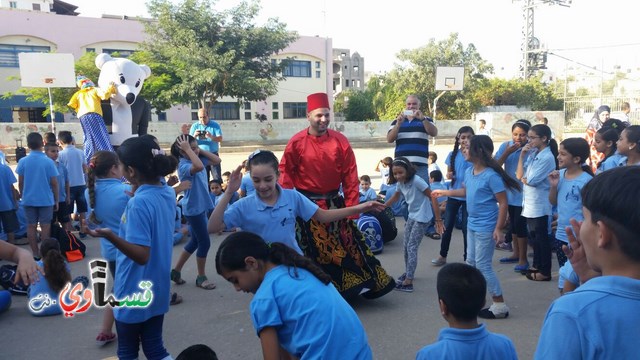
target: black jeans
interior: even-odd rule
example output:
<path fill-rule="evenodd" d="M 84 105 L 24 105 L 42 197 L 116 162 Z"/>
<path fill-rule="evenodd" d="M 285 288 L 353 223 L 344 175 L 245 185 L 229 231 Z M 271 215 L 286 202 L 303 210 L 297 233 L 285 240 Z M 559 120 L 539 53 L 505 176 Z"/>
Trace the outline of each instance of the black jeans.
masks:
<path fill-rule="evenodd" d="M 456 222 L 457 215 L 460 208 L 463 213 L 462 220 L 462 229 L 464 245 L 464 260 L 466 260 L 467 250 L 467 217 L 466 202 L 448 197 L 444 217 L 445 231 L 441 238 L 441 243 L 440 256 L 445 258 L 447 257 L 450 245 L 452 233 Z"/>
<path fill-rule="evenodd" d="M 544 276 L 551 276 L 552 243 L 548 233 L 548 216 L 541 216 L 543 217 L 531 218 L 527 218 L 527 225 L 534 252 L 533 259 L 533 267 L 537 269 Z"/>

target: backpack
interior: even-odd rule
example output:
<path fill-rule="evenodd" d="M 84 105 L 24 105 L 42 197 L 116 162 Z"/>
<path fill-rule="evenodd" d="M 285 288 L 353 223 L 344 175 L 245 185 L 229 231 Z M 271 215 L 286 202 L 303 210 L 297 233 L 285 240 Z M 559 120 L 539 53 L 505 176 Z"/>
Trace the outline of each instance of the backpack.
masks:
<path fill-rule="evenodd" d="M 384 244 L 382 236 L 382 228 L 378 220 L 374 217 L 369 215 L 363 214 L 357 221 L 358 228 L 363 235 L 366 243 L 370 249 L 374 254 L 380 253 L 383 249 Z"/>
<path fill-rule="evenodd" d="M 14 284 L 17 269 L 17 265 L 12 265 L 6 264 L 1 266 L 0 267 L 0 286 L 11 292 L 13 294 L 26 296 L 28 291 L 29 286 L 25 285 L 21 282 L 18 284 Z"/>
<path fill-rule="evenodd" d="M 15 151 L 16 163 L 20 161 L 19 160 L 27 156 L 27 152 L 25 148 L 24 148 L 22 144 L 22 140 L 16 140 L 16 147 Z"/>
<path fill-rule="evenodd" d="M 73 234 L 72 232 L 64 230 L 60 224 L 56 223 L 51 225 L 51 236 L 58 240 L 60 247 L 60 251 L 66 258 L 68 262 L 73 262 L 81 260 L 85 257 L 86 253 L 86 245 Z"/>

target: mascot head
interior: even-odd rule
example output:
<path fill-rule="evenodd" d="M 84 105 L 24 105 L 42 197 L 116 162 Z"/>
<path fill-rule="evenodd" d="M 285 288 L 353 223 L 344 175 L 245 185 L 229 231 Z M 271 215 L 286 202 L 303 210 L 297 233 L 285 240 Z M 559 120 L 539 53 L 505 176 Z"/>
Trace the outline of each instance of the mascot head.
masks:
<path fill-rule="evenodd" d="M 112 97 L 112 101 L 115 101 L 123 105 L 129 105 L 133 104 L 137 96 L 141 91 L 144 80 L 150 76 L 151 72 L 150 68 L 145 65 L 139 65 L 132 61 L 124 58 L 112 58 L 109 54 L 102 53 L 97 56 L 95 60 L 96 66 L 101 70 L 98 82 L 99 87 L 106 89 L 110 82 L 114 82 L 117 89 L 116 94 Z"/>
<path fill-rule="evenodd" d="M 79 88 L 82 89 L 90 88 L 95 87 L 94 83 L 88 78 L 83 75 L 78 75 L 76 79 L 76 83 Z"/>

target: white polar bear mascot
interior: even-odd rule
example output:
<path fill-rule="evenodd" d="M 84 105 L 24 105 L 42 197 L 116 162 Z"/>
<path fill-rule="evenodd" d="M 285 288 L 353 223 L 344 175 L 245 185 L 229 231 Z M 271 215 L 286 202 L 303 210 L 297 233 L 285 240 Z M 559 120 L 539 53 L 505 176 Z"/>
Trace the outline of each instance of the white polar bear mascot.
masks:
<path fill-rule="evenodd" d="M 150 107 L 147 101 L 138 97 L 145 79 L 150 76 L 152 70 L 146 65 L 139 65 L 132 61 L 125 58 L 114 58 L 107 54 L 103 53 L 96 56 L 95 65 L 101 70 L 97 86 L 107 88 L 111 82 L 115 83 L 116 91 L 107 104 L 103 103 L 103 110 L 105 122 L 109 124 L 110 117 L 112 126 L 110 136 L 111 145 L 117 147 L 125 140 L 131 137 L 146 134 L 150 115 Z M 140 110 L 131 108 L 139 104 Z"/>

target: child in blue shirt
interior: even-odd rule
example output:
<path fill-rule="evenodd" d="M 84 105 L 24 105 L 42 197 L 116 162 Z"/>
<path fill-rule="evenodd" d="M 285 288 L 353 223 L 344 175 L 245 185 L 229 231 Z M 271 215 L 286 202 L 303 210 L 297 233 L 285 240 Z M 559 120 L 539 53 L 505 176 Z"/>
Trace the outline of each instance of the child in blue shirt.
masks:
<path fill-rule="evenodd" d="M 506 336 L 489 332 L 484 324 L 478 324 L 477 315 L 484 305 L 486 290 L 486 282 L 481 272 L 470 265 L 459 263 L 445 265 L 437 274 L 437 289 L 440 311 L 450 327 L 441 330 L 439 335 L 438 342 L 424 347 L 416 354 L 416 360 L 439 359 L 463 360 L 472 359 L 510 359 L 517 360 L 517 355 L 512 341 Z"/>
<path fill-rule="evenodd" d="M 350 305 L 346 302 L 331 283 L 331 278 L 309 259 L 298 254 L 289 247 L 279 243 L 268 244 L 259 236 L 253 233 L 242 231 L 230 235 L 221 244 L 216 255 L 216 269 L 219 274 L 233 285 L 238 290 L 254 294 L 250 307 L 251 319 L 262 346 L 264 359 L 288 358 L 288 355 L 301 359 L 341 359 L 345 360 L 372 359 L 372 354 L 365 331 L 357 315 Z"/>
<path fill-rule="evenodd" d="M 143 352 L 148 359 L 163 359 L 169 356 L 162 342 L 162 327 L 164 316 L 168 311 L 170 299 L 170 278 L 172 247 L 172 237 L 175 212 L 175 193 L 173 189 L 161 183 L 159 179 L 175 171 L 178 162 L 174 157 L 166 155 L 150 137 L 135 137 L 125 140 L 117 150 L 122 174 L 136 190 L 134 195 L 129 201 L 122 216 L 118 235 L 108 228 L 87 230 L 91 236 L 104 238 L 111 242 L 119 251 L 116 256 L 116 274 L 114 284 L 115 299 L 121 299 L 141 292 L 140 283 L 149 281 L 152 285 L 153 300 L 146 308 L 130 307 L 115 307 L 114 312 L 118 337 L 118 357 L 122 359 L 137 359 L 139 346 L 142 343 Z"/>
<path fill-rule="evenodd" d="M 196 139 L 189 135 L 180 135 L 171 147 L 171 154 L 179 160 L 178 175 L 181 181 L 187 180 L 191 181 L 191 188 L 184 191 L 183 205 L 182 209 L 191 229 L 191 238 L 184 248 L 175 266 L 171 271 L 171 280 L 180 285 L 186 283 L 181 277 L 181 271 L 184 265 L 191 255 L 196 252 L 197 273 L 196 286 L 201 289 L 210 290 L 215 289 L 215 284 L 209 281 L 205 273 L 207 255 L 211 244 L 207 228 L 207 214 L 214 207 L 209 194 L 205 165 L 199 157 L 205 158 L 207 163 L 216 164 L 220 163 L 220 159 L 217 155 L 199 148 Z"/>
<path fill-rule="evenodd" d="M 397 157 L 392 164 L 392 171 L 390 174 L 397 182 L 398 191 L 391 197 L 386 199 L 385 206 L 390 206 L 397 201 L 402 196 L 408 204 L 408 219 L 405 224 L 404 233 L 404 241 L 403 246 L 405 265 L 405 272 L 397 279 L 395 289 L 399 291 L 408 292 L 413 292 L 413 281 L 418 259 L 418 249 L 430 221 L 435 217 L 436 227 L 436 233 L 442 233 L 444 229 L 439 212 L 433 213 L 432 209 L 438 207 L 436 198 L 431 198 L 431 191 L 428 184 L 419 176 L 416 176 L 418 170 L 404 157 Z"/>
<path fill-rule="evenodd" d="M 631 125 L 622 131 L 619 139 L 617 143 L 618 152 L 622 155 L 626 157 L 626 159 L 621 159 L 619 166 L 640 166 L 640 125 Z"/>
<path fill-rule="evenodd" d="M 582 138 L 569 138 L 560 143 L 558 161 L 561 171 L 554 171 L 549 175 L 550 187 L 549 200 L 552 205 L 557 205 L 558 219 L 557 229 L 555 233 L 555 246 L 559 267 L 563 266 L 567 260 L 562 248 L 563 245 L 568 245 L 568 238 L 564 229 L 570 225 L 570 219 L 574 219 L 578 221 L 583 221 L 582 210 L 582 204 L 580 192 L 584 185 L 592 179 L 593 175 L 591 168 L 585 162 L 589 159 L 590 153 L 590 147 L 587 141 Z M 562 289 L 564 285 L 559 280 L 559 288 Z"/>
<path fill-rule="evenodd" d="M 494 148 L 491 138 L 486 135 L 477 135 L 471 139 L 469 149 L 464 153 L 474 165 L 467 171 L 462 189 L 455 190 L 439 190 L 433 192 L 433 196 L 465 196 L 469 215 L 467 229 L 469 243 L 467 263 L 479 269 L 486 279 L 493 304 L 489 307 L 481 310 L 478 316 L 489 319 L 506 318 L 509 314 L 509 309 L 505 302 L 499 281 L 492 267 L 492 261 L 495 245 L 504 242 L 504 235 L 502 231 L 505 225 L 508 209 L 506 189 L 518 189 L 521 185 L 506 173 L 492 156 Z"/>
<path fill-rule="evenodd" d="M 384 210 L 384 205 L 375 201 L 371 201 L 347 208 L 326 210 L 321 208 L 296 190 L 284 189 L 277 184 L 279 173 L 278 168 L 279 162 L 277 158 L 271 151 L 257 150 L 248 158 L 247 167 L 251 172 L 253 181 L 257 191 L 255 196 L 242 198 L 227 208 L 229 200 L 240 185 L 240 174 L 241 166 L 232 172 L 228 186 L 210 218 L 208 224 L 208 233 L 217 233 L 227 228 L 239 227 L 243 230 L 250 231 L 259 235 L 268 243 L 279 242 L 288 246 L 300 254 L 303 254 L 296 239 L 296 216 L 306 221 L 312 218 L 327 223 L 353 215 L 371 211 L 380 211 Z"/>
<path fill-rule="evenodd" d="M 582 285 L 577 289 L 555 300 L 546 313 L 534 359 L 632 359 L 638 357 L 637 340 L 640 334 L 638 326 L 640 322 L 640 268 L 640 208 L 637 203 L 640 196 L 640 167 L 630 166 L 608 170 L 596 176 L 584 186 L 581 192 L 584 219 L 582 223 L 572 220 L 571 227 L 566 228 L 570 246 L 564 249 Z"/>
<path fill-rule="evenodd" d="M 15 232 L 19 230 L 19 221 L 16 212 L 18 206 L 17 193 L 13 184 L 17 181 L 13 172 L 9 166 L 4 164 L 0 164 L 0 220 L 2 227 L 2 233 L 6 235 L 5 239 L 10 243 L 15 244 Z"/>
<path fill-rule="evenodd" d="M 248 197 L 255 194 L 255 188 L 251 176 L 250 170 L 246 161 L 243 165 L 245 172 L 242 178 L 241 183 L 238 194 L 240 198 Z"/>
<path fill-rule="evenodd" d="M 621 133 L 627 126 L 621 121 L 617 119 L 608 119 L 603 125 L 595 134 L 593 143 L 596 150 L 600 153 L 604 154 L 604 158 L 597 165 L 596 174 L 618 167 L 624 156 L 618 153 L 617 148 L 617 141 L 619 140 Z"/>
<path fill-rule="evenodd" d="M 70 214 L 72 209 L 69 209 L 70 201 L 70 189 L 68 172 L 65 165 L 58 161 L 59 147 L 56 143 L 47 143 L 45 146 L 45 153 L 55 164 L 58 171 L 58 177 L 57 175 L 59 197 L 58 208 L 53 215 L 53 222 L 59 222 L 64 229 L 68 231 L 72 231 L 70 219 Z"/>
<path fill-rule="evenodd" d="M 434 170 L 430 172 L 430 186 L 432 190 L 444 190 L 448 189 L 446 185 L 443 181 L 443 173 L 439 170 Z M 435 219 L 430 222 L 426 235 L 435 240 L 440 240 L 442 236 L 435 231 Z M 446 208 L 447 196 L 442 196 L 437 199 L 438 205 L 438 209 L 433 209 L 434 214 L 437 210 L 440 214 L 442 218 Z"/>
<path fill-rule="evenodd" d="M 43 139 L 40 134 L 34 132 L 27 135 L 27 144 L 31 152 L 19 161 L 16 170 L 18 176 L 19 190 L 24 204 L 27 221 L 27 236 L 34 257 L 39 258 L 38 254 L 39 250 L 36 237 L 36 229 L 39 222 L 41 229 L 41 238 L 49 238 L 50 234 L 53 212 L 58 209 L 59 193 L 57 177 L 58 173 L 54 162 L 43 153 Z"/>
<path fill-rule="evenodd" d="M 371 178 L 367 175 L 362 175 L 359 180 L 360 180 L 359 195 L 359 201 L 360 203 L 377 199 L 377 195 L 375 191 L 371 186 Z"/>

